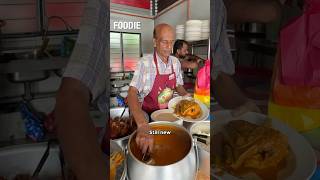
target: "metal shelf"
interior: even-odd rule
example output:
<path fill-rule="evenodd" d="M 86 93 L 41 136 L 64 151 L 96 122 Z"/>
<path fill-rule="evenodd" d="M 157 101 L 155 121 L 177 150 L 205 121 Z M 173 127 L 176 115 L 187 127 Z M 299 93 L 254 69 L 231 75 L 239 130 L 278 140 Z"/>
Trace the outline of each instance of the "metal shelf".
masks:
<path fill-rule="evenodd" d="M 209 40 L 207 39 L 203 40 L 196 41 L 188 42 L 191 47 L 195 47 L 208 46 L 209 42 Z"/>

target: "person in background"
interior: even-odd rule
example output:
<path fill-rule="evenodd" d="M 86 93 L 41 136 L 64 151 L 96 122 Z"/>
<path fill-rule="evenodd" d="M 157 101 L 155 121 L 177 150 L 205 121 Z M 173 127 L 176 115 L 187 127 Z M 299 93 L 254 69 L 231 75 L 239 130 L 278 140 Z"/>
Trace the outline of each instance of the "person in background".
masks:
<path fill-rule="evenodd" d="M 153 44 L 155 49 L 153 53 L 142 58 L 138 63 L 128 91 L 128 105 L 137 125 L 137 131 L 136 142 L 142 151 L 144 153 L 153 151 L 153 136 L 149 134 L 150 127 L 144 115 L 143 110 L 149 114 L 160 109 L 167 108 L 168 101 L 172 98 L 173 90 L 177 91 L 180 96 L 191 96 L 184 88 L 181 67 L 179 60 L 175 57 L 170 55 L 172 51 L 173 44 L 175 38 L 173 28 L 167 24 L 160 24 L 155 27 L 153 35 Z M 162 96 L 166 96 L 165 98 L 161 98 Z"/>
<path fill-rule="evenodd" d="M 108 11 L 109 5 L 105 0 L 92 0 L 87 2 L 81 24 L 76 44 L 74 48 L 63 76 L 62 82 L 56 98 L 55 115 L 56 119 L 57 133 L 62 150 L 68 164 L 78 180 L 104 180 L 108 179 L 107 172 L 108 172 L 107 165 L 108 159 L 105 158 L 100 147 L 97 134 L 92 120 L 89 113 L 89 105 L 92 103 L 98 105 L 100 111 L 107 113 L 106 81 L 107 73 L 107 60 L 106 51 L 109 33 L 107 30 L 109 15 Z"/>
<path fill-rule="evenodd" d="M 189 50 L 188 52 L 189 47 L 188 42 L 184 40 L 179 39 L 175 41 L 173 48 L 173 55 L 179 59 L 181 64 L 182 69 L 194 69 L 198 67 L 198 64 L 200 59 L 196 59 L 186 60 L 191 56 L 187 56 L 189 55 Z"/>
<path fill-rule="evenodd" d="M 233 23 L 254 22 L 268 23 L 280 17 L 280 3 L 275 0 L 268 0 L 264 1 L 260 0 L 225 0 L 227 7 L 225 5 L 223 0 L 216 0 L 211 2 L 211 24 L 213 37 L 211 43 L 212 43 L 211 47 L 213 63 L 211 72 L 212 84 L 212 94 L 223 108 L 229 109 L 233 109 L 232 113 L 235 117 L 249 111 L 260 112 L 260 110 L 256 104 L 245 96 L 232 77 L 235 72 L 235 66 L 233 61 L 226 29 L 227 22 Z"/>

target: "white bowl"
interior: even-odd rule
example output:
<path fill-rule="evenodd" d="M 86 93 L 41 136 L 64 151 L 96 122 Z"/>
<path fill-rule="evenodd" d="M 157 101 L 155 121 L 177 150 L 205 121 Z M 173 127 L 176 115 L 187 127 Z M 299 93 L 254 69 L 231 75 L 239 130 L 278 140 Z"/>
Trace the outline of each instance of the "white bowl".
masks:
<path fill-rule="evenodd" d="M 199 121 L 201 122 L 197 122 L 192 125 L 190 129 L 190 133 L 193 134 L 209 135 L 210 137 L 210 121 Z"/>
<path fill-rule="evenodd" d="M 154 111 L 151 115 L 151 120 L 154 122 L 160 121 L 162 120 L 158 120 L 156 117 L 161 114 L 164 113 L 172 113 L 175 118 L 174 111 L 171 109 L 162 109 L 160 110 Z M 178 118 L 177 119 L 176 121 L 169 121 L 167 122 L 172 122 L 182 126 L 183 122 L 184 121 Z"/>
<path fill-rule="evenodd" d="M 200 20 L 188 20 L 186 23 L 187 26 L 195 26 L 200 25 L 201 27 L 202 21 Z"/>
<path fill-rule="evenodd" d="M 190 129 L 190 133 L 191 135 L 196 134 L 209 136 L 209 138 L 206 139 L 209 140 L 209 145 L 202 144 L 201 142 L 198 142 L 198 146 L 205 151 L 210 152 L 210 125 L 210 121 L 203 121 L 199 122 L 193 123 L 193 125 L 191 125 Z"/>

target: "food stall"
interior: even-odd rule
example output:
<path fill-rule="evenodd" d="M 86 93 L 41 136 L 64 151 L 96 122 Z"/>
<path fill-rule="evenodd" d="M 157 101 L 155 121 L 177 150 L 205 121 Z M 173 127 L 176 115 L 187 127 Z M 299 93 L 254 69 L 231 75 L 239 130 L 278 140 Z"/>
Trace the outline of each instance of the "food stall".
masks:
<path fill-rule="evenodd" d="M 198 4 L 194 1 L 181 1 L 158 1 L 156 8 L 152 6 L 141 7 L 144 1 L 134 4 L 114 1 L 111 7 L 110 23 L 111 33 L 110 50 L 111 60 L 111 85 L 110 118 L 109 123 L 111 131 L 110 138 L 111 155 L 110 160 L 110 171 L 111 179 L 179 179 L 183 180 L 192 179 L 210 179 L 210 125 L 209 120 L 210 86 L 197 86 L 198 73 L 203 69 L 203 77 L 210 74 L 208 69 L 204 70 L 205 65 L 209 58 L 209 8 L 210 1 L 204 1 Z M 176 39 L 183 39 L 187 41 L 189 54 L 199 59 L 199 66 L 194 69 L 184 69 L 182 73 L 185 88 L 192 97 L 183 97 L 170 90 L 161 92 L 164 99 L 168 96 L 173 96 L 167 101 L 168 107 L 148 113 L 144 112 L 145 119 L 149 122 L 154 138 L 154 151 L 150 154 L 143 154 L 135 142 L 137 126 L 131 111 L 126 103 L 129 85 L 134 75 L 134 71 L 139 60 L 153 53 L 153 28 L 162 23 L 169 24 L 175 31 Z M 119 22 L 141 22 L 141 29 L 122 30 L 117 27 L 112 27 L 114 23 L 119 25 Z M 145 175 L 141 176 L 142 171 Z M 208 63 L 207 68 L 210 68 Z"/>

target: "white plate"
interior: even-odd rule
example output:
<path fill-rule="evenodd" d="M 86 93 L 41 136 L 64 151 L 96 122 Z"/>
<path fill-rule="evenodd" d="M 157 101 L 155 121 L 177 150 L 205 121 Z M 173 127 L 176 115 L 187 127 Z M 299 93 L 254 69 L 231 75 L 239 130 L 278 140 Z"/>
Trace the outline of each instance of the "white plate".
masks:
<path fill-rule="evenodd" d="M 199 105 L 202 111 L 202 116 L 196 119 L 189 118 L 177 116 L 178 118 L 184 120 L 182 121 L 191 122 L 197 122 L 202 121 L 208 119 L 209 115 L 209 109 L 201 102 L 196 99 L 194 99 Z M 173 98 L 169 101 L 168 106 L 168 108 L 174 110 L 177 103 L 184 99 L 192 100 L 194 98 L 188 97 L 179 96 L 174 98 Z"/>
<path fill-rule="evenodd" d="M 293 129 L 289 127 L 283 123 L 275 119 L 272 119 L 272 124 L 273 128 L 278 130 L 288 137 L 288 142 L 290 147 L 293 152 L 296 162 L 296 166 L 292 173 L 287 177 L 283 180 L 303 180 L 310 179 L 315 171 L 316 167 L 316 157 L 314 151 L 308 142 L 300 135 Z M 232 117 L 229 111 L 217 111 L 212 113 L 215 119 L 213 123 L 214 132 L 217 132 L 222 126 L 226 124 L 232 120 L 245 120 L 252 123 L 259 124 L 266 120 L 266 115 L 250 112 L 245 114 L 239 117 Z M 239 180 L 239 178 L 236 178 L 227 173 L 226 173 L 218 179 L 227 180 Z"/>

